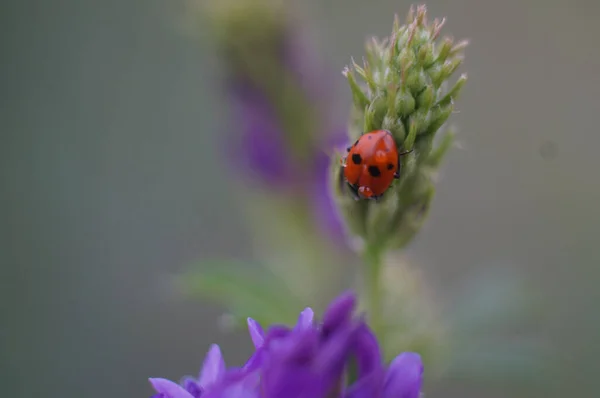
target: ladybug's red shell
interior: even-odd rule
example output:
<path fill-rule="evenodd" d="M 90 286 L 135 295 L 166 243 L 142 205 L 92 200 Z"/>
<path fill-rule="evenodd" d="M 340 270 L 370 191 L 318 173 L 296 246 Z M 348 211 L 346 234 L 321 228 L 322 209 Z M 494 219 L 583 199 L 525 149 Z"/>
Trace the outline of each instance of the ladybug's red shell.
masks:
<path fill-rule="evenodd" d="M 343 174 L 346 181 L 359 197 L 368 198 L 376 198 L 381 196 L 390 186 L 395 178 L 398 178 L 399 164 L 399 156 L 395 141 L 390 132 L 385 130 L 376 130 L 363 135 L 357 140 L 355 144 L 348 148 L 348 153 L 343 164 Z"/>

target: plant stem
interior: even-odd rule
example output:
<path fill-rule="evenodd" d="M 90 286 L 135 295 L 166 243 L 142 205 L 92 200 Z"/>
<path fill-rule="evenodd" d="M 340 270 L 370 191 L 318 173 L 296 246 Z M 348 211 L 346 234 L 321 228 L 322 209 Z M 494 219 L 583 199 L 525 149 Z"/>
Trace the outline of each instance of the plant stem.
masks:
<path fill-rule="evenodd" d="M 383 307 L 382 298 L 381 275 L 383 267 L 383 252 L 380 247 L 368 244 L 363 253 L 365 264 L 363 276 L 364 290 L 365 297 L 370 326 L 380 341 L 384 339 L 383 332 Z"/>

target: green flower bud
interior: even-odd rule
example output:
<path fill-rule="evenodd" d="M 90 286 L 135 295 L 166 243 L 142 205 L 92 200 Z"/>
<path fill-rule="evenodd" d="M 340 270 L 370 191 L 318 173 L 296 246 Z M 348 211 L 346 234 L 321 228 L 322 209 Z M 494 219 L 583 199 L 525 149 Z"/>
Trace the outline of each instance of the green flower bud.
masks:
<path fill-rule="evenodd" d="M 409 119 L 410 126 L 414 125 L 416 135 L 417 134 L 421 134 L 427 131 L 430 124 L 431 117 L 432 113 L 427 109 L 419 109 L 412 114 Z"/>
<path fill-rule="evenodd" d="M 458 68 L 462 63 L 463 59 L 461 58 L 454 58 L 454 59 L 446 61 L 442 67 L 442 78 L 443 80 L 447 80 Z"/>
<path fill-rule="evenodd" d="M 454 105 L 450 104 L 444 107 L 440 106 L 436 108 L 432 111 L 432 119 L 431 123 L 428 127 L 428 133 L 432 134 L 440 128 L 449 118 L 453 111 L 453 106 Z"/>
<path fill-rule="evenodd" d="M 403 70 L 415 64 L 417 60 L 417 58 L 415 55 L 414 51 L 410 48 L 403 48 L 400 52 L 398 58 L 397 57 L 398 62 L 398 66 Z"/>
<path fill-rule="evenodd" d="M 389 232 L 387 225 L 389 215 L 399 210 L 397 208 L 399 204 L 397 200 L 390 196 L 391 197 L 384 197 L 377 206 L 370 208 L 366 216 L 365 232 L 370 241 L 369 243 L 373 245 L 378 245 L 379 243 L 388 239 Z"/>
<path fill-rule="evenodd" d="M 448 132 L 447 134 L 443 136 L 442 141 L 438 145 L 435 150 L 433 150 L 427 160 L 427 165 L 433 169 L 438 167 L 442 160 L 444 156 L 451 146 L 454 140 L 454 135 L 452 132 Z"/>
<path fill-rule="evenodd" d="M 405 84 L 409 88 L 413 95 L 417 95 L 426 87 L 427 83 L 427 77 L 423 69 L 419 67 L 415 67 L 410 71 L 408 72 Z"/>
<path fill-rule="evenodd" d="M 420 229 L 425 220 L 430 208 L 430 205 L 434 195 L 434 188 L 432 184 L 423 184 L 424 188 L 418 195 L 408 196 L 400 202 L 404 202 L 405 208 L 397 213 L 398 218 L 395 223 L 397 227 L 394 231 L 392 239 L 389 245 L 392 248 L 398 248 L 403 247 L 410 242 Z"/>
<path fill-rule="evenodd" d="M 396 119 L 394 117 L 387 115 L 384 118 L 382 125 L 382 128 L 386 130 L 391 130 L 389 129 L 395 127 L 396 123 Z"/>
<path fill-rule="evenodd" d="M 393 135 L 397 143 L 398 142 L 403 142 L 405 139 L 408 132 L 407 132 L 403 122 L 401 119 L 396 119 L 396 121 L 395 125 L 388 129 Z"/>
<path fill-rule="evenodd" d="M 467 80 L 467 75 L 463 73 L 452 88 L 438 101 L 437 105 L 445 106 L 453 102 L 458 96 L 462 88 Z"/>
<path fill-rule="evenodd" d="M 423 27 L 424 23 L 425 23 L 426 13 L 426 8 L 424 5 L 420 5 L 422 6 L 417 7 L 416 15 L 413 24 L 415 24 L 418 26 Z"/>
<path fill-rule="evenodd" d="M 360 137 L 356 135 L 382 128 L 391 132 L 400 153 L 399 179 L 393 183 L 379 200 L 355 200 L 344 186 L 343 174 L 338 174 L 335 180 L 340 188 L 336 192 L 340 208 L 352 233 L 360 237 L 371 247 L 377 246 L 381 250 L 399 248 L 409 243 L 424 222 L 434 195 L 433 175 L 452 141 L 452 136 L 443 137 L 441 147 L 433 148 L 434 137 L 444 126 L 454 109 L 454 102 L 460 93 L 466 81 L 466 75 L 462 75 L 453 85 L 448 82 L 462 63 L 462 54 L 468 42 L 464 41 L 456 42 L 449 38 L 439 38 L 445 19 L 428 21 L 425 5 L 409 11 L 406 24 L 401 26 L 398 17 L 394 18 L 393 30 L 387 39 L 372 39 L 367 42 L 364 65 L 360 66 L 353 62 L 344 72 L 353 95 L 352 117 L 349 128 L 351 143 Z"/>
<path fill-rule="evenodd" d="M 428 85 L 419 95 L 417 99 L 417 104 L 419 108 L 420 109 L 424 109 L 429 110 L 431 107 L 433 103 L 435 95 L 435 91 L 432 85 Z"/>
<path fill-rule="evenodd" d="M 468 40 L 464 40 L 454 45 L 449 54 L 450 56 L 454 56 L 462 52 L 467 47 L 469 43 Z"/>
<path fill-rule="evenodd" d="M 434 88 L 439 89 L 444 80 L 443 75 L 443 65 L 441 64 L 434 63 L 427 71 L 427 73 L 434 87 Z"/>
<path fill-rule="evenodd" d="M 354 103 L 360 107 L 364 109 L 369 105 L 369 100 L 360 88 L 357 83 L 354 75 L 350 69 L 345 68 L 342 73 L 347 78 L 352 92 L 353 98 Z"/>
<path fill-rule="evenodd" d="M 386 91 L 387 95 L 387 112 L 386 117 L 392 118 L 396 116 L 396 113 L 395 100 L 398 93 L 396 89 L 396 85 L 392 83 Z"/>
<path fill-rule="evenodd" d="M 405 140 L 403 145 L 406 150 L 412 150 L 417 134 L 419 130 L 419 125 L 417 121 L 413 120 L 410 124 L 409 134 Z"/>
<path fill-rule="evenodd" d="M 446 38 L 443 42 L 440 48 L 437 59 L 438 62 L 445 62 L 448 57 L 451 51 L 453 46 L 453 42 L 450 38 Z"/>
<path fill-rule="evenodd" d="M 418 57 L 419 61 L 424 68 L 428 68 L 434 61 L 435 60 L 435 56 L 433 51 L 433 47 L 431 43 L 427 42 L 419 49 Z"/>
<path fill-rule="evenodd" d="M 402 90 L 396 94 L 395 101 L 395 109 L 397 110 L 397 114 L 401 117 L 407 117 L 414 111 L 416 104 L 414 97 L 406 90 Z"/>
<path fill-rule="evenodd" d="M 381 128 L 384 118 L 387 112 L 387 105 L 386 98 L 382 95 L 380 95 L 371 102 L 365 114 L 364 131 L 371 131 L 376 129 Z"/>

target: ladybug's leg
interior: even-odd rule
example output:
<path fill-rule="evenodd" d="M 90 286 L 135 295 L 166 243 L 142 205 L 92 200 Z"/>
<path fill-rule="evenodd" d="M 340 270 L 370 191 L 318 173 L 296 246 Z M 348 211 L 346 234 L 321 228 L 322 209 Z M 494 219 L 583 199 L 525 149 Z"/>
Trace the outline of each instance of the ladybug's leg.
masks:
<path fill-rule="evenodd" d="M 339 171 L 338 180 L 340 191 L 342 191 L 343 193 L 346 183 L 345 185 L 344 168 L 343 166 L 340 166 Z"/>
<path fill-rule="evenodd" d="M 411 153 L 412 151 L 413 153 L 413 149 L 411 149 L 411 150 L 399 153 L 398 156 L 398 169 L 396 173 L 394 173 L 394 177 L 395 179 L 399 179 L 400 178 L 401 164 L 401 157 Z"/>
<path fill-rule="evenodd" d="M 394 179 L 398 179 L 400 178 L 401 162 L 401 156 L 399 153 L 398 158 L 397 165 L 397 170 L 394 174 Z"/>
<path fill-rule="evenodd" d="M 338 180 L 339 186 L 341 192 L 345 192 L 347 188 L 348 190 L 349 188 L 350 193 L 353 198 L 353 199 L 357 200 L 361 199 L 358 193 L 358 186 L 355 186 L 351 184 L 345 180 L 344 171 L 344 167 L 340 167 L 339 170 Z"/>
<path fill-rule="evenodd" d="M 358 186 L 347 183 L 347 187 L 348 187 L 352 197 L 353 197 L 353 199 L 357 201 L 361 199 L 361 197 L 358 191 Z"/>
<path fill-rule="evenodd" d="M 379 203 L 383 197 L 383 194 L 380 195 L 371 197 L 370 199 L 376 202 L 377 203 Z"/>

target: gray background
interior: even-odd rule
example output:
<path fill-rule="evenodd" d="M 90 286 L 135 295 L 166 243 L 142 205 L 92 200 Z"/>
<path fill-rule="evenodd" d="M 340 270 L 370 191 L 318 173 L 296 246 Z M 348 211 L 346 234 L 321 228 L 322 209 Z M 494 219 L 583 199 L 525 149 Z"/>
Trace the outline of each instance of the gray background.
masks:
<path fill-rule="evenodd" d="M 224 343 L 228 361 L 239 361 L 250 349 L 247 339 L 219 334 L 214 321 L 219 311 L 208 304 L 178 300 L 163 282 L 190 260 L 215 255 L 245 253 L 248 239 L 239 224 L 229 181 L 206 169 L 224 161 L 215 151 L 219 126 L 226 117 L 208 82 L 215 77 L 214 64 L 205 44 L 185 36 L 180 28 L 182 3 L 159 0 L 51 1 L 8 1 L 0 4 L 1 75 L 0 82 L 0 389 L 6 397 L 145 397 L 151 393 L 145 379 L 149 376 L 177 377 L 197 369 L 208 342 Z M 572 396 L 589 394 L 598 372 L 597 298 L 600 184 L 598 179 L 600 135 L 596 126 L 600 104 L 600 55 L 597 45 L 600 34 L 600 4 L 585 0 L 505 1 L 428 1 L 431 16 L 448 16 L 446 32 L 473 39 L 464 69 L 471 78 L 452 121 L 459 127 L 461 148 L 451 152 L 446 163 L 429 223 L 408 252 L 440 292 L 450 292 L 469 272 L 486 267 L 511 267 L 525 271 L 547 295 L 555 322 L 545 327 L 567 354 L 555 359 L 566 366 L 561 385 Z M 312 0 L 304 8 L 314 20 L 322 52 L 329 54 L 332 65 L 341 69 L 352 55 L 360 57 L 365 36 L 388 34 L 394 12 L 405 13 L 409 3 L 396 1 Z M 496 395 L 465 380 L 431 388 L 430 397 L 491 397 Z M 499 397 L 509 395 L 509 384 L 494 390 Z M 349 92 L 342 83 L 339 95 L 349 101 Z"/>

